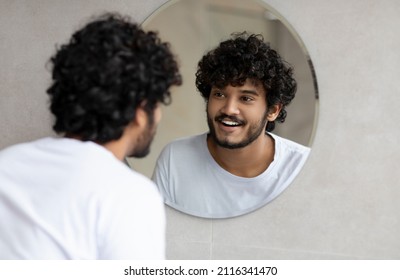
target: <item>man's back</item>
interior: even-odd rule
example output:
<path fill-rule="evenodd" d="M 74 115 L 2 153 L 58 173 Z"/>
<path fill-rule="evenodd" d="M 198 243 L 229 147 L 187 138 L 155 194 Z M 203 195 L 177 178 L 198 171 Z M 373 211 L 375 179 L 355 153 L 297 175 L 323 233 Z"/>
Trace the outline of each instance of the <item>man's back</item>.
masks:
<path fill-rule="evenodd" d="M 153 184 L 145 177 L 131 170 L 113 156 L 108 150 L 92 142 L 85 142 L 64 138 L 46 138 L 34 142 L 15 146 L 0 152 L 0 259 L 157 259 L 164 258 L 164 242 L 165 225 L 163 204 Z"/>

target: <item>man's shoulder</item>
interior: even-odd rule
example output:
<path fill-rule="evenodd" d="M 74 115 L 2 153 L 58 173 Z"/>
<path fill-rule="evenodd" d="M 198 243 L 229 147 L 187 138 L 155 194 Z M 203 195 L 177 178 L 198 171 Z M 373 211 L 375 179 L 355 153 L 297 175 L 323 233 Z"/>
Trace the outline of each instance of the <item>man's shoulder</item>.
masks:
<path fill-rule="evenodd" d="M 202 162 L 207 154 L 207 144 L 206 140 L 207 134 L 203 133 L 204 134 L 195 135 L 176 139 L 166 145 L 163 149 L 158 159 L 158 163 L 164 163 L 164 165 L 170 165 L 173 161 L 174 164 L 179 166 L 186 165 L 188 160 L 191 162 L 198 161 Z"/>
<path fill-rule="evenodd" d="M 85 174 L 85 179 L 87 183 L 83 186 L 86 190 L 82 191 L 85 193 L 96 194 L 100 200 L 113 201 L 123 204 L 125 203 L 132 204 L 137 203 L 144 199 L 148 200 L 149 203 L 157 203 L 161 199 L 156 186 L 149 178 L 131 168 L 123 163 L 113 159 L 109 159 L 93 166 L 96 171 Z"/>
<path fill-rule="evenodd" d="M 198 148 L 206 143 L 206 133 L 202 133 L 202 134 L 195 135 L 183 137 L 176 139 L 172 141 L 166 145 L 166 149 L 181 150 L 188 150 L 193 149 L 197 150 Z"/>
<path fill-rule="evenodd" d="M 26 159 L 27 154 L 31 152 L 32 150 L 37 149 L 38 144 L 45 143 L 46 146 L 46 142 L 51 138 L 40 138 L 42 139 L 34 140 L 27 142 L 16 143 L 6 147 L 1 150 L 0 151 L 0 161 L 3 160 L 18 159 L 21 157 L 25 157 Z"/>
<path fill-rule="evenodd" d="M 286 138 L 273 134 L 270 135 L 274 138 L 276 145 L 279 148 L 288 152 L 290 151 L 290 152 L 302 154 L 306 155 L 310 152 L 310 148 L 301 144 Z"/>
<path fill-rule="evenodd" d="M 202 133 L 200 134 L 199 134 L 188 136 L 178 138 L 170 142 L 170 144 L 172 144 L 179 143 L 177 144 L 193 143 L 201 141 L 206 138 L 207 133 Z"/>

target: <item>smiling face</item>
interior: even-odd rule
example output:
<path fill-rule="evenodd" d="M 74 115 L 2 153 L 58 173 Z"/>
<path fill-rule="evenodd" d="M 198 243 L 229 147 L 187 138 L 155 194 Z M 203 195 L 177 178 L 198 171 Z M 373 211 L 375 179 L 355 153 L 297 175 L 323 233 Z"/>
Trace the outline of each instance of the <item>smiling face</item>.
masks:
<path fill-rule="evenodd" d="M 214 87 L 212 87 L 207 106 L 207 116 L 211 139 L 218 145 L 222 147 L 231 149 L 242 148 L 250 144 L 264 134 L 267 122 L 274 120 L 279 112 L 279 106 L 274 106 L 269 110 L 267 109 L 266 98 L 266 93 L 262 85 L 249 80 L 247 80 L 242 86 L 233 86 L 229 85 L 222 89 Z"/>

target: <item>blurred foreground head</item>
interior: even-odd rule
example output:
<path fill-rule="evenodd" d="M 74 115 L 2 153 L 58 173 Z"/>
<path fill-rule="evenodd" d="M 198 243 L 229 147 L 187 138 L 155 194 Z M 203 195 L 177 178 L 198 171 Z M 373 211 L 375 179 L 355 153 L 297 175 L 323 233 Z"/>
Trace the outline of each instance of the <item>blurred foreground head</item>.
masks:
<path fill-rule="evenodd" d="M 55 117 L 55 122 L 53 128 L 56 132 L 75 137 L 85 141 L 92 141 L 103 144 L 120 138 L 126 126 L 134 120 L 136 110 L 140 105 L 145 109 L 151 121 L 153 111 L 160 102 L 166 104 L 170 101 L 170 86 L 182 84 L 176 60 L 170 49 L 169 44 L 161 41 L 155 32 L 146 32 L 128 18 L 115 14 L 105 14 L 95 19 L 73 34 L 69 42 L 61 46 L 51 59 L 52 67 L 52 83 L 47 92 L 50 97 L 50 109 Z"/>

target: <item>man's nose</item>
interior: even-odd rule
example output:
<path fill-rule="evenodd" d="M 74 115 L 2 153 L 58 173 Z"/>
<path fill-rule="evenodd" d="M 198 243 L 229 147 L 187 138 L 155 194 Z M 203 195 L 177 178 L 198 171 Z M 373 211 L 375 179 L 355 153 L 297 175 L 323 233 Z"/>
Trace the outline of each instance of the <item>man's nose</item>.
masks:
<path fill-rule="evenodd" d="M 221 110 L 221 112 L 227 115 L 238 115 L 240 112 L 239 107 L 237 101 L 232 98 L 228 98 L 227 100 L 226 98 L 224 105 Z"/>

